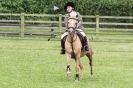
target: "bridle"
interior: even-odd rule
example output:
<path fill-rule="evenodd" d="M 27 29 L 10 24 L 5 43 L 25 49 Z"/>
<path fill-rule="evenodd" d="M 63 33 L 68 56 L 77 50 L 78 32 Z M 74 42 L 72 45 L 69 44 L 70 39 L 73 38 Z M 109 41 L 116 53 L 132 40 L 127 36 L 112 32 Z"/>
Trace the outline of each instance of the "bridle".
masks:
<path fill-rule="evenodd" d="M 70 17 L 69 16 L 68 21 L 71 20 L 75 20 L 76 21 L 75 26 L 76 27 L 69 27 L 68 23 L 69 25 L 69 21 L 67 24 L 67 32 L 69 33 L 71 40 L 71 41 L 66 40 L 69 42 L 72 43 L 75 41 L 76 41 L 77 37 L 77 34 L 75 39 L 73 39 L 76 33 L 77 33 L 76 28 L 77 30 L 77 23 L 80 21 L 76 18 L 72 18 Z"/>
<path fill-rule="evenodd" d="M 69 17 L 68 20 L 69 21 L 70 20 L 74 20 L 78 22 L 76 23 L 75 27 L 68 27 L 68 23 L 70 22 L 67 22 L 67 29 L 70 30 L 68 29 L 73 28 L 75 31 L 77 27 L 77 23 L 79 23 L 79 20 L 77 18 L 73 18 Z"/>

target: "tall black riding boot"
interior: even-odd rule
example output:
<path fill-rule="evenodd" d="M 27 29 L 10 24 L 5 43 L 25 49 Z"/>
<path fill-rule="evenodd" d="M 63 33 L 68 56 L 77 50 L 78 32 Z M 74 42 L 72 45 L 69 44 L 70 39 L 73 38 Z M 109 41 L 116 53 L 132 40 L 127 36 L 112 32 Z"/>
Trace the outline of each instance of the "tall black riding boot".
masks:
<path fill-rule="evenodd" d="M 88 37 L 84 37 L 84 47 L 86 51 L 89 51 L 88 43 L 87 38 Z"/>
<path fill-rule="evenodd" d="M 65 43 L 63 39 L 61 39 L 61 50 L 60 54 L 65 54 Z"/>

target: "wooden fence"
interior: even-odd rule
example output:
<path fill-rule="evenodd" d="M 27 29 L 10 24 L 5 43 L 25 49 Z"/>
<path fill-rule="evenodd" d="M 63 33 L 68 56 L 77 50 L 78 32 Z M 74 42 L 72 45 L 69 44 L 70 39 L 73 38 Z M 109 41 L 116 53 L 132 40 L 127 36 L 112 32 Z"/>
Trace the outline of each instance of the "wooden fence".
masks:
<path fill-rule="evenodd" d="M 0 18 L 0 23 L 4 24 L 7 23 L 18 23 L 18 25 L 16 26 L 20 27 L 18 31 L 15 33 L 19 33 L 21 37 L 24 37 L 26 32 L 26 24 L 34 23 L 35 24 L 39 23 L 42 24 L 40 23 L 47 24 L 57 24 L 56 28 L 55 26 L 47 27 L 42 27 L 45 28 L 49 29 L 52 28 L 59 29 L 59 33 L 61 33 L 62 29 L 64 28 L 63 25 L 63 19 L 65 16 L 61 14 L 57 15 L 43 14 L 23 14 L 25 13 L 17 14 L 1 13 L 0 12 L 0 17 L 5 16 L 3 17 L 8 16 L 14 16 L 14 17 L 16 16 L 20 18 L 20 19 L 15 20 L 13 19 L 9 20 L 8 18 L 7 20 L 5 19 Z M 87 16 L 83 15 L 83 17 L 82 15 L 83 19 L 92 19 L 96 20 L 92 22 L 86 21 L 88 22 L 83 22 L 84 25 L 93 25 L 96 27 L 92 29 L 96 30 L 93 32 L 97 33 L 95 34 L 100 33 L 100 25 L 120 25 L 131 26 L 130 30 L 133 30 L 133 22 L 132 24 L 133 20 L 133 17 L 119 16 L 98 16 L 100 15 L 92 16 Z M 123 23 L 107 22 L 101 22 L 101 19 L 122 19 L 131 20 L 131 22 L 129 23 Z M 54 21 L 55 20 L 38 20 L 28 19 L 27 21 L 26 17 L 33 17 L 31 18 L 38 17 L 43 17 L 46 18 L 44 17 L 58 18 Z M 14 31 L 8 30 L 4 31 L 6 30 L 2 31 L 4 30 L 1 31 L 0 29 L 0 33 L 14 33 Z M 0 28 L 4 26 L 2 25 L 0 25 Z"/>

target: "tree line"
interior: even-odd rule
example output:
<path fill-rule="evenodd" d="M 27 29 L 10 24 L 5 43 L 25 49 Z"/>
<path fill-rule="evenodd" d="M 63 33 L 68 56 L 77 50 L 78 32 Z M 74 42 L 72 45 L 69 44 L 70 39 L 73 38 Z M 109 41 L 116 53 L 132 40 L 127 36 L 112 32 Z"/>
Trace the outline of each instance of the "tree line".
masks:
<path fill-rule="evenodd" d="M 51 14 L 65 14 L 64 10 L 64 6 L 66 2 L 71 1 L 73 1 L 74 2 L 76 6 L 76 10 L 82 14 L 83 15 L 99 15 L 116 16 L 133 16 L 133 0 L 0 0 L 0 13 L 28 13 Z M 54 5 L 59 7 L 60 8 L 58 12 L 54 12 L 53 9 L 53 7 Z"/>

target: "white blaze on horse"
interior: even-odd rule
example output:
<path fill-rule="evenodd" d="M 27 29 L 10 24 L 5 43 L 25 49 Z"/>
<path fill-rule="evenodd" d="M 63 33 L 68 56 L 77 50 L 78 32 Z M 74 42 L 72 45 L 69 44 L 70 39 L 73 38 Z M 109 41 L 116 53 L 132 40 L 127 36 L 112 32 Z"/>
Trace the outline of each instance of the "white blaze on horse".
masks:
<path fill-rule="evenodd" d="M 79 38 L 82 36 L 79 36 L 80 32 L 80 31 L 77 30 L 77 22 L 78 24 L 77 13 L 75 12 L 71 12 L 73 13 L 70 13 L 68 18 L 67 27 L 68 34 L 66 38 L 65 44 L 66 56 L 67 65 L 66 72 L 67 70 L 67 75 L 69 75 L 70 71 L 70 63 L 71 57 L 74 57 L 75 59 L 76 64 L 75 68 L 76 68 L 75 80 L 79 80 L 80 78 L 80 71 L 82 71 L 83 67 L 83 65 L 82 65 L 80 60 L 82 59 L 80 58 L 86 55 L 88 57 L 91 70 L 91 75 L 93 74 L 92 69 L 92 56 L 93 54 L 92 49 L 90 43 L 88 43 L 89 45 L 89 51 L 87 51 L 83 50 L 83 46 L 81 40 L 83 38 Z"/>

